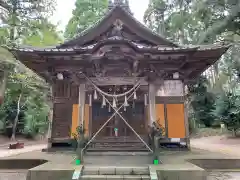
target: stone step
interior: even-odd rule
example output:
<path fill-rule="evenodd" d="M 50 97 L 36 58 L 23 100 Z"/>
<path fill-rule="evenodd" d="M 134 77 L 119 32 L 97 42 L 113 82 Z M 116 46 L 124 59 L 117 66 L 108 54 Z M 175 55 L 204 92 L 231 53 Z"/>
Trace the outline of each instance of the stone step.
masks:
<path fill-rule="evenodd" d="M 138 156 L 136 155 L 147 156 L 152 155 L 152 153 L 148 151 L 131 151 L 133 152 L 129 151 L 131 152 L 127 151 L 105 151 L 107 152 L 102 151 L 98 152 L 100 151 L 88 151 L 87 150 L 86 155 L 93 156 Z"/>
<path fill-rule="evenodd" d="M 79 179 L 86 180 L 151 180 L 150 176 L 146 175 L 84 175 Z"/>
<path fill-rule="evenodd" d="M 148 150 L 142 142 L 136 137 L 127 136 L 125 137 L 102 137 L 98 139 L 94 140 L 87 150 L 87 152 L 115 152 L 113 151 L 122 152 L 148 152 Z"/>
<path fill-rule="evenodd" d="M 92 147 L 94 148 L 89 148 L 88 147 L 87 152 L 115 152 L 113 151 L 122 152 L 146 152 L 150 151 L 148 149 L 143 147 L 144 148 L 134 147 L 123 147 L 125 148 L 117 147 L 119 148 L 115 147 L 111 147 L 105 148 L 107 147 L 98 148 Z"/>
<path fill-rule="evenodd" d="M 144 143 L 142 142 L 117 142 L 119 141 L 108 142 L 102 141 L 104 142 L 92 142 L 95 144 L 116 144 L 123 145 L 121 144 L 129 145 L 133 145 L 131 144 L 137 145 L 141 145 Z"/>
<path fill-rule="evenodd" d="M 145 147 L 145 145 L 143 144 L 96 144 L 92 147 Z"/>
<path fill-rule="evenodd" d="M 106 166 L 84 166 L 83 168 L 82 175 L 149 175 L 149 168 L 145 166 L 133 167 L 124 167 Z"/>
<path fill-rule="evenodd" d="M 100 137 L 102 138 L 95 139 L 94 142 L 108 141 L 112 141 L 114 142 L 119 141 L 123 142 L 121 141 L 132 142 L 141 142 L 141 140 L 139 138 L 135 137 Z M 142 138 L 143 140 L 147 140 L 147 138 L 143 137 Z"/>
<path fill-rule="evenodd" d="M 118 140 L 100 140 L 102 141 L 98 140 L 100 141 L 94 141 L 91 143 L 98 144 L 109 143 L 110 144 L 115 143 L 128 144 L 137 143 L 135 144 L 142 143 L 142 141 L 128 141 L 120 140 L 122 141 Z M 145 142 L 147 142 L 146 140 Z"/>

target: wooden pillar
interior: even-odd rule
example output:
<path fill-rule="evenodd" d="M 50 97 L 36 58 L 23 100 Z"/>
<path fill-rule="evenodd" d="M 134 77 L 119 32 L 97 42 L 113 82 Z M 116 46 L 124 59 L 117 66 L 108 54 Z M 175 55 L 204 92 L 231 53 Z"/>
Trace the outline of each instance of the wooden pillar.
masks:
<path fill-rule="evenodd" d="M 52 147 L 52 126 L 53 122 L 52 124 L 53 118 L 53 90 L 51 85 L 50 90 L 50 94 L 51 94 L 49 98 L 50 99 L 50 103 L 49 104 L 50 108 L 48 116 L 48 122 L 49 120 L 48 125 L 48 132 L 47 136 L 48 140 L 48 147 L 47 147 L 48 149 Z"/>
<path fill-rule="evenodd" d="M 156 120 L 156 111 L 155 104 L 156 90 L 155 85 L 150 83 L 149 86 L 149 96 L 148 94 L 149 100 L 149 124 L 151 127 L 152 123 Z"/>
<path fill-rule="evenodd" d="M 86 103 L 84 107 L 85 107 L 84 110 L 84 125 L 85 133 L 85 137 L 89 137 L 89 121 L 90 117 L 89 119 L 90 113 L 90 109 L 89 104 Z"/>
<path fill-rule="evenodd" d="M 187 91 L 185 87 L 185 83 L 183 86 L 184 105 L 184 117 L 186 132 L 186 136 L 187 140 L 186 144 L 187 142 L 187 146 L 190 150 L 190 137 L 189 128 L 189 124 L 188 113 L 189 105 L 186 99 Z"/>
<path fill-rule="evenodd" d="M 92 137 L 92 94 L 89 94 L 88 99 L 89 97 L 89 103 L 88 101 L 89 105 L 89 117 L 88 132 L 88 137 Z"/>
<path fill-rule="evenodd" d="M 85 84 L 80 84 L 79 87 L 79 104 L 78 102 L 79 106 L 79 110 L 78 119 L 79 123 L 77 124 L 81 125 L 84 125 L 84 121 L 85 105 L 85 95 L 86 97 L 85 88 Z"/>

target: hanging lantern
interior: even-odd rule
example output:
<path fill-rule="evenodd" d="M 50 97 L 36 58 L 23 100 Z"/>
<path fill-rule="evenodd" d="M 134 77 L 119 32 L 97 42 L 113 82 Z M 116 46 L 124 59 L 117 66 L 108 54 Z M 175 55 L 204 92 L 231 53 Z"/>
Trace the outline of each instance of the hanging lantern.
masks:
<path fill-rule="evenodd" d="M 108 110 L 109 114 L 111 111 L 111 107 L 109 103 Z"/>
<path fill-rule="evenodd" d="M 136 91 L 134 91 L 134 100 L 138 99 L 137 98 Z"/>
<path fill-rule="evenodd" d="M 176 72 L 174 73 L 173 74 L 173 79 L 178 79 L 179 78 L 179 74 L 180 73 Z"/>
<path fill-rule="evenodd" d="M 132 107 L 134 110 L 135 106 L 135 102 L 133 101 Z"/>
<path fill-rule="evenodd" d="M 106 100 L 104 96 L 101 97 L 103 97 L 102 102 L 102 107 L 106 106 Z"/>
<path fill-rule="evenodd" d="M 113 98 L 113 108 L 116 108 L 117 107 L 115 98 Z"/>
<path fill-rule="evenodd" d="M 126 95 L 125 97 L 124 105 L 125 107 L 129 106 Z"/>
<path fill-rule="evenodd" d="M 126 106 L 124 106 L 124 111 L 126 111 Z"/>
<path fill-rule="evenodd" d="M 62 73 L 58 73 L 57 76 L 58 81 L 59 80 L 63 80 L 64 78 Z"/>
<path fill-rule="evenodd" d="M 98 97 L 97 92 L 95 89 L 94 94 L 94 100 L 97 100 Z"/>

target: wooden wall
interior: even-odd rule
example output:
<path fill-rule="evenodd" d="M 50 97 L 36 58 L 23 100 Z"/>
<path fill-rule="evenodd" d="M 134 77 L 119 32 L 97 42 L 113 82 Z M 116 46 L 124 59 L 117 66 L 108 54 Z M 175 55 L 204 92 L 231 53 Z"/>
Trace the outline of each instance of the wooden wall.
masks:
<path fill-rule="evenodd" d="M 53 107 L 53 111 L 52 132 L 52 138 L 55 139 L 66 139 L 70 137 L 71 136 L 72 126 L 72 119 L 73 113 L 72 115 L 73 110 L 72 108 L 74 103 L 75 105 L 78 101 L 78 86 L 72 84 L 68 81 L 56 81 L 54 85 L 53 86 L 53 98 L 54 103 Z M 77 116 L 75 115 L 79 113 L 78 112 L 74 112 L 74 116 Z M 76 111 L 76 107 L 74 111 Z"/>
<path fill-rule="evenodd" d="M 71 132 L 75 132 L 78 125 L 79 110 L 78 103 L 78 97 L 79 89 L 77 85 L 70 84 L 70 82 L 66 81 L 57 81 L 53 88 L 54 96 L 53 124 L 52 131 L 52 139 L 63 138 L 71 138 Z M 166 136 L 170 138 L 182 138 L 186 137 L 186 124 L 184 114 L 184 104 L 183 97 L 156 97 L 156 119 L 158 123 L 165 127 Z M 86 103 L 84 108 L 85 114 L 84 116 L 86 135 L 88 135 L 90 130 L 89 131 L 90 115 L 91 107 Z M 147 112 L 145 116 L 148 116 Z"/>
<path fill-rule="evenodd" d="M 78 122 L 79 114 L 79 105 L 77 104 L 73 104 L 72 107 L 72 115 L 71 130 L 71 135 L 72 139 L 74 137 L 73 134 L 74 133 L 76 133 L 76 129 L 79 125 L 79 120 Z"/>
<path fill-rule="evenodd" d="M 156 107 L 156 120 L 158 123 L 159 124 L 165 128 L 165 117 L 164 108 L 164 104 L 156 104 L 155 109 Z"/>
<path fill-rule="evenodd" d="M 166 105 L 167 115 L 168 133 L 168 137 L 171 138 L 185 138 L 186 136 L 185 122 L 184 111 L 184 104 L 168 104 Z"/>
<path fill-rule="evenodd" d="M 156 106 L 155 104 L 156 112 L 156 121 L 165 128 L 165 131 L 166 137 L 171 138 L 185 138 L 186 136 L 186 127 L 184 111 L 184 106 L 183 99 L 182 97 L 178 97 L 170 98 L 172 97 L 167 97 L 161 98 L 163 97 L 157 97 L 156 100 Z"/>
<path fill-rule="evenodd" d="M 72 133 L 76 133 L 76 128 L 81 125 L 78 123 L 80 122 L 79 119 L 79 115 L 81 118 L 81 115 L 79 113 L 79 105 L 77 104 L 73 104 L 72 109 L 72 118 L 71 127 Z M 88 104 L 85 104 L 84 111 L 84 123 L 85 135 L 87 136 L 89 133 L 89 114 L 90 116 L 89 109 L 90 109 Z M 71 133 L 71 137 L 73 138 L 73 136 Z"/>

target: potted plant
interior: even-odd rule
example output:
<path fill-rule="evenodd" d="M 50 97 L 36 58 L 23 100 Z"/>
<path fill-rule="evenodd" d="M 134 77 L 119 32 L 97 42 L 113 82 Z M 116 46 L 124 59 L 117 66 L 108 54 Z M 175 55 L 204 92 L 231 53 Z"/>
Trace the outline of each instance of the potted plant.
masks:
<path fill-rule="evenodd" d="M 82 125 L 76 128 L 76 133 L 72 133 L 74 138 L 73 142 L 72 143 L 75 149 L 77 156 L 77 160 L 83 161 L 83 156 L 84 152 L 83 149 L 86 145 L 88 141 L 86 137 L 85 136 L 85 130 Z"/>
<path fill-rule="evenodd" d="M 153 151 L 153 157 L 154 161 L 157 160 L 158 160 L 159 150 L 159 144 L 161 140 L 161 137 L 162 139 L 165 135 L 165 129 L 162 125 L 157 122 L 159 121 L 154 121 L 156 122 L 153 122 L 152 126 L 153 136 L 152 134 L 153 138 L 152 136 L 153 142 L 153 147 L 152 145 Z"/>
<path fill-rule="evenodd" d="M 11 144 L 9 145 L 9 149 L 20 149 L 24 148 L 24 143 L 16 142 L 18 143 Z"/>

